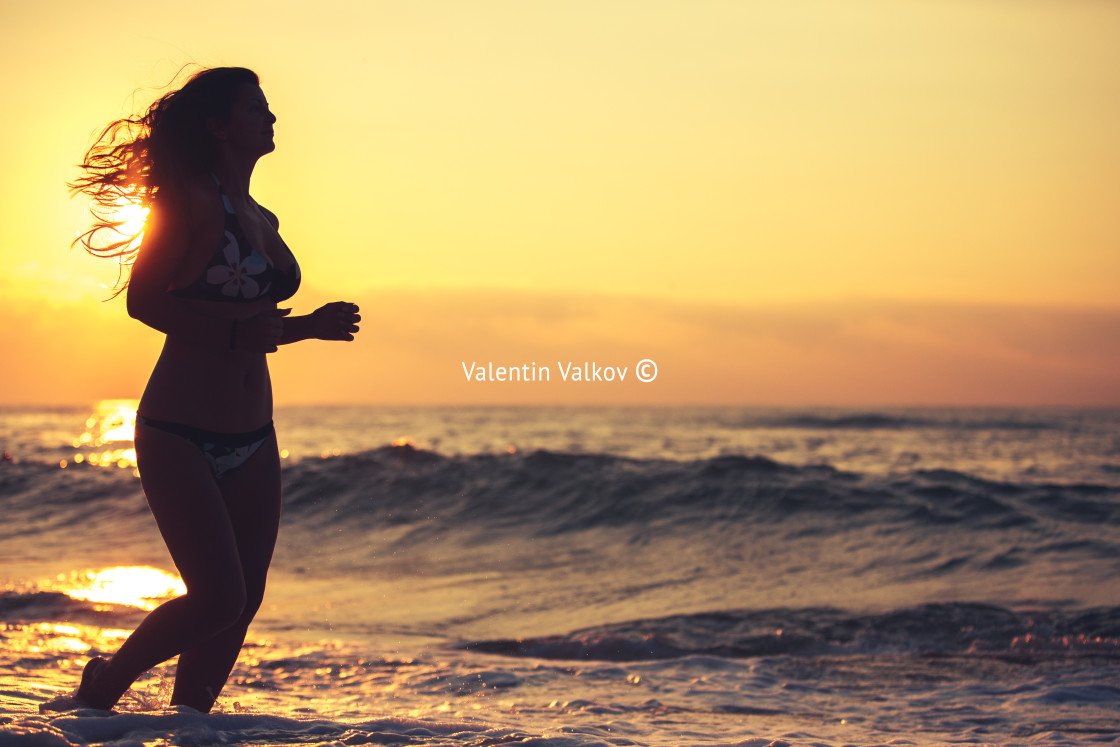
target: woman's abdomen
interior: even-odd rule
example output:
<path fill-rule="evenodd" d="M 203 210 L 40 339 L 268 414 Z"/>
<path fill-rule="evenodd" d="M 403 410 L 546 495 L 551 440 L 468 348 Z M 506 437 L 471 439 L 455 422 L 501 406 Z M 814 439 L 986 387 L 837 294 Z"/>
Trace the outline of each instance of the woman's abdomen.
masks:
<path fill-rule="evenodd" d="M 247 432 L 272 420 L 272 392 L 266 357 L 262 354 L 216 350 L 184 344 L 168 337 L 154 368 L 139 405 L 139 412 L 149 418 L 164 420 L 222 432 Z"/>

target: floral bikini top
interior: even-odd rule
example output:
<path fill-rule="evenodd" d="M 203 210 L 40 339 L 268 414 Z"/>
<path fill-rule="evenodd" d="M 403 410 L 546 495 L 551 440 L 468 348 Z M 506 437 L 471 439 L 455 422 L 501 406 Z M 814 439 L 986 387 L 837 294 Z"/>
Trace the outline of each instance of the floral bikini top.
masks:
<path fill-rule="evenodd" d="M 223 239 L 201 275 L 189 285 L 169 291 L 172 295 L 188 299 L 231 302 L 250 302 L 266 298 L 278 303 L 292 297 L 300 286 L 301 277 L 298 264 L 285 243 L 284 248 L 292 258 L 292 267 L 285 271 L 277 269 L 251 247 L 234 210 L 216 175 L 212 174 L 226 213 Z"/>

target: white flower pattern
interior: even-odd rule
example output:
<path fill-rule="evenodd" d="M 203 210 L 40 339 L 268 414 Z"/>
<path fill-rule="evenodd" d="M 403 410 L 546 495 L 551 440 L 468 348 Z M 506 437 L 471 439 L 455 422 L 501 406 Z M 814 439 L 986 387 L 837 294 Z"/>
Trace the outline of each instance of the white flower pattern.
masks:
<path fill-rule="evenodd" d="M 256 452 L 268 438 L 263 438 L 244 446 L 232 447 L 205 443 L 202 449 L 205 456 L 209 462 L 212 472 L 216 478 L 220 478 L 227 472 L 237 468 Z"/>
<path fill-rule="evenodd" d="M 225 234 L 226 242 L 221 252 L 227 263 L 210 266 L 206 274 L 206 282 L 215 285 L 221 285 L 222 296 L 233 298 L 238 296 L 250 299 L 256 298 L 267 292 L 268 284 L 263 289 L 253 276 L 258 276 L 265 272 L 269 266 L 266 260 L 254 250 L 247 256 L 242 259 L 239 243 L 233 233 L 227 230 Z"/>

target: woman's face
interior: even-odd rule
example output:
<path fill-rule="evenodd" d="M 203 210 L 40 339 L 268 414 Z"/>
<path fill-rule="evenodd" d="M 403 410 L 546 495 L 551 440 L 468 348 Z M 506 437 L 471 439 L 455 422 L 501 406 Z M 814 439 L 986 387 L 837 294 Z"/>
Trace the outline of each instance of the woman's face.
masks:
<path fill-rule="evenodd" d="M 271 152 L 275 149 L 273 125 L 277 120 L 269 109 L 267 101 L 261 87 L 254 85 L 244 85 L 241 90 L 231 109 L 228 121 L 214 130 L 219 140 L 236 150 L 255 157 Z"/>

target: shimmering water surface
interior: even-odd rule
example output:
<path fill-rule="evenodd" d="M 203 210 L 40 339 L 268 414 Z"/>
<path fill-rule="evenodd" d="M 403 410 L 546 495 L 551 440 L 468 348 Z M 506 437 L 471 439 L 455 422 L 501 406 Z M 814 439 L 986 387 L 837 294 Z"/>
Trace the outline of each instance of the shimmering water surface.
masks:
<path fill-rule="evenodd" d="M 149 608 L 177 590 L 177 580 L 139 490 L 130 438 L 133 401 L 108 401 L 91 407 L 0 410 L 0 494 L 5 518 L 0 528 L 0 744 L 180 744 L 657 745 L 1120 744 L 1120 427 L 1120 412 L 1077 410 L 833 410 L 664 408 L 288 408 L 276 413 L 285 471 L 285 516 L 267 598 L 215 715 L 168 710 L 171 664 L 144 677 L 112 715 L 92 710 L 40 717 L 37 704 L 71 688 L 89 655 L 112 651 Z"/>

